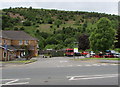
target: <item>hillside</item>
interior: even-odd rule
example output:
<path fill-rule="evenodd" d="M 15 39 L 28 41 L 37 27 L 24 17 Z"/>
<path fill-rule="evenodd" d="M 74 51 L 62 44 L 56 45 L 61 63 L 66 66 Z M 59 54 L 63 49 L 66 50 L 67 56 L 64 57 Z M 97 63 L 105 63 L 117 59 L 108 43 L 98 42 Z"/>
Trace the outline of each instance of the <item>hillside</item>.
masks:
<path fill-rule="evenodd" d="M 67 47 L 71 48 L 75 47 L 76 44 L 73 42 L 78 42 L 79 36 L 80 35 L 84 33 L 88 35 L 89 36 L 90 34 L 96 26 L 95 25 L 95 24 L 100 18 L 105 17 L 112 21 L 112 26 L 117 32 L 118 23 L 118 19 L 119 17 L 115 15 L 110 15 L 102 13 L 87 12 L 71 11 L 52 10 L 44 9 L 33 9 L 32 7 L 28 8 L 24 8 L 20 7 L 21 8 L 15 8 L 3 9 L 2 22 L 3 30 L 22 30 L 28 33 L 34 37 L 37 37 L 40 41 L 39 43 L 40 49 L 49 49 L 47 48 L 60 49 L 67 48 Z"/>

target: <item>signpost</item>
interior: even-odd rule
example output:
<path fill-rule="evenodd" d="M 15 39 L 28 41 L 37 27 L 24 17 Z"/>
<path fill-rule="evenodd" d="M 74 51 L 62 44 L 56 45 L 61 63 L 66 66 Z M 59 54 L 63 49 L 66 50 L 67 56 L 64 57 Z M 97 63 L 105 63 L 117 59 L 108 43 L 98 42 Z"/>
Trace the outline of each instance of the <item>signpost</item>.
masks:
<path fill-rule="evenodd" d="M 78 48 L 74 48 L 74 53 L 77 52 L 78 52 Z"/>
<path fill-rule="evenodd" d="M 74 48 L 74 60 L 75 58 L 75 53 L 78 53 L 78 48 Z"/>

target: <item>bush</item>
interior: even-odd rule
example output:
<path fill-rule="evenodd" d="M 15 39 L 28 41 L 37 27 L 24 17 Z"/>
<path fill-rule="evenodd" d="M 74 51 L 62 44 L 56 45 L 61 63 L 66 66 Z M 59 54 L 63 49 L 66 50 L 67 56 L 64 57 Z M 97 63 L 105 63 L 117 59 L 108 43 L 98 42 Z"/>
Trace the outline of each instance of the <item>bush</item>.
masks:
<path fill-rule="evenodd" d="M 22 25 L 27 26 L 31 26 L 31 22 L 30 21 L 26 21 L 22 23 L 24 24 Z"/>
<path fill-rule="evenodd" d="M 116 50 L 114 51 L 120 52 L 120 48 L 117 48 L 113 50 Z"/>

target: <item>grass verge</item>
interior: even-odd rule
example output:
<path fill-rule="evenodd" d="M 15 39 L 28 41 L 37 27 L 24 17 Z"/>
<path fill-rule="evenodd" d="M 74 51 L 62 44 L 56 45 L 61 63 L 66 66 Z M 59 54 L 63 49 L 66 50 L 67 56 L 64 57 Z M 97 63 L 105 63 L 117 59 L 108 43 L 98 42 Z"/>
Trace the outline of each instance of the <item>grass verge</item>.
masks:
<path fill-rule="evenodd" d="M 4 61 L 0 63 L 14 63 L 12 64 L 17 63 L 25 63 L 23 64 L 31 63 L 36 61 L 38 60 L 33 59 L 32 60 L 28 60 L 16 61 Z"/>

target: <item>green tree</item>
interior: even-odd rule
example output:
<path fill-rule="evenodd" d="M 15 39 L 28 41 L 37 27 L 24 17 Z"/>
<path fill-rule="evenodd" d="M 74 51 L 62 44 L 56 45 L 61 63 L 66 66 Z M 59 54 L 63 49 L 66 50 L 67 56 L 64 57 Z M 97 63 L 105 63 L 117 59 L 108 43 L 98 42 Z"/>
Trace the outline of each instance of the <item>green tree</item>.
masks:
<path fill-rule="evenodd" d="M 27 20 L 28 21 L 23 22 L 23 25 L 26 26 L 31 26 L 31 22 Z"/>
<path fill-rule="evenodd" d="M 25 28 L 23 27 L 21 27 L 20 30 L 25 30 Z"/>
<path fill-rule="evenodd" d="M 80 36 L 79 34 L 78 41 L 78 47 L 80 50 L 84 50 L 89 49 L 89 35 L 85 34 L 81 34 Z"/>
<path fill-rule="evenodd" d="M 47 45 L 48 44 L 52 44 L 50 45 L 54 44 L 54 45 L 58 44 L 58 41 L 54 38 L 56 37 L 48 37 L 46 40 Z"/>
<path fill-rule="evenodd" d="M 116 44 L 116 48 L 120 48 L 120 23 L 119 23 L 117 31 L 117 35 L 116 36 L 117 40 Z"/>
<path fill-rule="evenodd" d="M 90 42 L 90 46 L 93 51 L 104 51 L 109 49 L 113 46 L 115 34 L 115 30 L 113 29 L 111 25 L 112 25 L 110 20 L 107 18 L 104 17 L 99 20 L 98 21 L 96 24 L 96 26 L 97 26 L 91 34 L 89 38 Z"/>
<path fill-rule="evenodd" d="M 19 28 L 18 27 L 14 27 L 14 30 L 19 30 Z"/>

